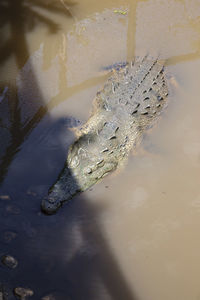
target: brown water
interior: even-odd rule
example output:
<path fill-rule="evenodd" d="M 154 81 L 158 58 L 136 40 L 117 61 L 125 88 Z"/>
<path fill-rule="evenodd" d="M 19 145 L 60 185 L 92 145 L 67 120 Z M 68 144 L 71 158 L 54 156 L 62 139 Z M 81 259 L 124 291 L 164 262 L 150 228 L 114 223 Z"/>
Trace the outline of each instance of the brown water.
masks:
<path fill-rule="evenodd" d="M 146 300 L 200 300 L 200 241 L 199 237 L 200 217 L 200 194 L 199 190 L 200 166 L 199 80 L 200 76 L 200 4 L 199 0 L 171 1 L 164 0 L 122 1 L 113 0 L 91 1 L 41 1 L 5 0 L 0 3 L 1 34 L 2 40 L 0 47 L 0 89 L 1 143 L 0 154 L 1 182 L 0 255 L 9 254 L 17 258 L 19 265 L 14 271 L 0 265 L 0 281 L 10 290 L 17 286 L 30 287 L 34 292 L 32 299 L 41 299 L 46 295 L 53 295 L 56 300 L 99 300 L 121 299 Z M 102 182 L 64 206 L 55 216 L 45 216 L 40 213 L 40 201 L 57 177 L 63 166 L 68 146 L 74 139 L 72 127 L 88 119 L 93 98 L 108 76 L 104 68 L 114 63 L 127 61 L 136 55 L 143 55 L 148 53 L 168 59 L 167 71 L 172 77 L 173 85 L 168 108 L 156 127 L 144 137 L 142 144 L 130 158 L 124 169 L 106 178 Z M 9 299 L 14 299 L 11 292 Z"/>

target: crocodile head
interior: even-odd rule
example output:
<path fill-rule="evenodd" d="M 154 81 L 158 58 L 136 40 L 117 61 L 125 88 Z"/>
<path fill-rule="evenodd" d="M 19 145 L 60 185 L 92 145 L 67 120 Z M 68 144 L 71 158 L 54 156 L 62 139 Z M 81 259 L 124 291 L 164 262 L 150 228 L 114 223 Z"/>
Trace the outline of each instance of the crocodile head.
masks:
<path fill-rule="evenodd" d="M 105 154 L 106 148 L 102 152 L 102 156 L 100 156 L 99 151 L 99 147 L 95 141 L 95 135 L 87 135 L 82 137 L 70 147 L 67 160 L 65 165 L 59 177 L 54 185 L 50 189 L 47 197 L 43 199 L 41 206 L 43 212 L 47 214 L 52 214 L 56 212 L 63 203 L 69 200 L 78 193 L 86 190 L 110 172 L 116 169 L 117 165 L 117 161 L 112 159 L 112 152 L 109 156 L 109 152 Z"/>

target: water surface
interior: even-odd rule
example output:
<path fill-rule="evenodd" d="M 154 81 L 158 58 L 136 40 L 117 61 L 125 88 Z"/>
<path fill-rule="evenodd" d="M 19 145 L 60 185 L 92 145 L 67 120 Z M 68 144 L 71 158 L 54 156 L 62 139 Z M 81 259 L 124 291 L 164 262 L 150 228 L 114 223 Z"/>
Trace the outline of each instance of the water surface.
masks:
<path fill-rule="evenodd" d="M 1 209 L 0 228 L 0 255 L 9 254 L 17 258 L 19 265 L 14 271 L 0 265 L 0 280 L 10 291 L 17 286 L 30 287 L 34 292 L 32 299 L 39 299 L 50 294 L 57 300 L 94 300 L 126 299 L 141 300 L 177 300 L 200 299 L 199 279 L 200 275 L 199 251 L 200 203 L 199 181 L 200 175 L 199 100 L 200 54 L 200 1 L 175 1 L 159 0 L 123 1 L 111 0 L 94 2 L 90 0 L 78 1 L 5 1 L 0 4 L 1 25 L 0 68 L 0 144 L 0 205 Z M 167 59 L 167 72 L 172 81 L 168 107 L 156 126 L 146 134 L 139 148 L 132 153 L 123 169 L 107 177 L 100 183 L 67 204 L 54 216 L 45 216 L 40 211 L 41 200 L 57 177 L 63 166 L 68 148 L 74 139 L 73 127 L 85 122 L 89 117 L 93 99 L 109 75 L 104 69 L 115 63 L 128 61 L 136 55 L 144 55 L 148 53 Z M 15 299 L 11 291 L 9 299 Z"/>

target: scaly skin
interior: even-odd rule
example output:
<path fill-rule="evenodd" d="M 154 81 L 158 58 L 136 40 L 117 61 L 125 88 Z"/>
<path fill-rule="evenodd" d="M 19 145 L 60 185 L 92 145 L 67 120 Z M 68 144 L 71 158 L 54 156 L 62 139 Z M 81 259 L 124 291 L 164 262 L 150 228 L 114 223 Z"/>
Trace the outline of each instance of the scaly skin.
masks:
<path fill-rule="evenodd" d="M 165 107 L 168 94 L 168 90 L 164 76 L 164 67 L 162 62 L 145 57 L 141 61 L 137 60 L 118 69 L 113 71 L 102 91 L 98 92 L 94 101 L 94 107 L 92 115 L 88 121 L 80 131 L 80 136 L 70 148 L 65 165 L 56 182 L 49 190 L 48 198 L 42 201 L 42 209 L 45 213 L 50 214 L 54 213 L 64 202 L 70 199 L 78 193 L 86 190 L 112 171 L 116 169 L 127 157 L 132 147 L 139 141 L 141 136 L 145 130 L 153 125 L 161 112 Z"/>

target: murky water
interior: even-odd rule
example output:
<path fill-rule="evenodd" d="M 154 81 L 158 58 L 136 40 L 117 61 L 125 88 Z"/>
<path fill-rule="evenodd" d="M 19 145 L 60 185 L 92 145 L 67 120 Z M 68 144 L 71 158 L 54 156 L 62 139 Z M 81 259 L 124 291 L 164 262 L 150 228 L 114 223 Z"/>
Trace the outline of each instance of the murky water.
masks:
<path fill-rule="evenodd" d="M 198 0 L 172 1 L 163 0 L 119 1 L 115 0 L 99 1 L 45 1 L 5 0 L 0 3 L 1 36 L 0 55 L 0 119 L 0 178 L 1 182 L 0 193 L 0 255 L 11 254 L 18 260 L 18 266 L 12 270 L 0 264 L 0 281 L 10 292 L 8 299 L 14 299 L 12 289 L 18 286 L 31 288 L 34 292 L 32 299 L 81 300 L 133 299 L 138 300 L 200 300 L 199 278 L 200 274 L 200 241 L 199 236 L 200 218 L 200 194 L 199 190 L 200 164 L 199 82 L 200 74 L 200 4 Z M 142 145 L 131 155 L 124 169 L 109 176 L 100 183 L 67 204 L 54 216 L 45 216 L 40 211 L 40 201 L 57 177 L 63 166 L 68 148 L 74 139 L 74 132 L 72 128 L 87 120 L 90 114 L 93 97 L 109 75 L 104 69 L 113 63 L 126 61 L 137 55 L 148 53 L 168 59 L 167 70 L 174 81 L 168 108 L 154 129 L 145 135 Z"/>

